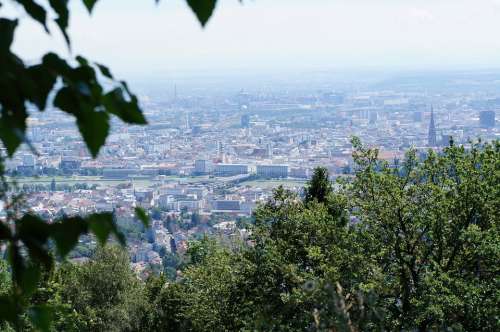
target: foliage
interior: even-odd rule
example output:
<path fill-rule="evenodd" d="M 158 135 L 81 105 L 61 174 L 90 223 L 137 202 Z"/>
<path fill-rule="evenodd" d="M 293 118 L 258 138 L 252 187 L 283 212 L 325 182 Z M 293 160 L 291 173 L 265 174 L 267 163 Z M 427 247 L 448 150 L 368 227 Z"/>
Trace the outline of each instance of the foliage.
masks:
<path fill-rule="evenodd" d="M 315 331 L 446 330 L 499 330 L 500 324 L 497 309 L 499 305 L 499 272 L 498 268 L 500 241 L 498 224 L 499 200 L 498 184 L 500 152 L 499 141 L 488 144 L 477 143 L 468 148 L 451 146 L 438 155 L 430 150 L 424 160 L 418 161 L 415 151 L 409 151 L 405 160 L 399 165 L 391 165 L 378 159 L 376 150 L 366 148 L 354 139 L 355 178 L 344 178 L 339 184 L 339 190 L 330 193 L 325 201 L 305 200 L 282 188 L 277 189 L 273 197 L 256 211 L 251 245 L 224 247 L 209 238 L 190 244 L 189 260 L 176 284 L 165 283 L 164 288 L 171 290 L 169 303 L 166 292 L 156 301 L 156 309 L 163 313 L 172 309 L 170 317 L 156 318 L 159 323 L 172 319 L 180 324 L 175 328 L 191 331 L 215 330 Z"/>
<path fill-rule="evenodd" d="M 51 52 L 44 55 L 38 63 L 27 64 L 11 48 L 20 19 L 0 18 L 0 141 L 6 149 L 8 156 L 12 157 L 21 144 L 25 143 L 36 153 L 26 136 L 27 121 L 32 111 L 46 111 L 48 103 L 75 118 L 76 124 L 91 155 L 96 158 L 108 135 L 111 118 L 116 117 L 129 124 L 147 124 L 136 96 L 131 91 L 126 82 L 115 79 L 108 67 L 78 55 L 68 61 Z M 30 208 L 23 205 L 22 196 L 10 194 L 9 185 L 4 177 L 3 158 L 0 154 L 0 198 L 7 209 L 7 219 L 0 222 L 0 243 L 8 246 L 8 261 L 11 267 L 13 280 L 11 293 L 0 296 L 0 323 L 9 322 L 18 328 L 29 296 L 31 295 L 40 279 L 42 268 L 50 270 L 53 264 L 53 254 L 48 244 L 54 242 L 59 255 L 63 257 L 75 246 L 79 237 L 90 231 L 103 243 L 112 232 L 123 244 L 123 235 L 117 231 L 113 215 L 108 213 L 63 219 L 51 224 L 32 214 L 23 214 Z M 65 39 L 67 46 L 71 49 L 71 40 L 68 32 L 70 13 L 68 0 L 49 0 L 42 5 L 32 0 L 11 0 L 10 3 L 23 9 L 28 17 L 37 22 L 49 34 L 49 22 L 52 18 Z M 47 306 L 32 306 L 28 312 L 33 324 L 41 330 L 49 330 L 53 310 Z M 186 1 L 194 12 L 202 25 L 206 24 L 216 5 L 216 0 L 188 1 Z M 98 0 L 82 0 L 90 14 Z M 148 221 L 144 211 L 137 209 L 136 214 L 145 225 Z M 57 189 L 54 180 L 49 188 L 53 191 Z"/>
<path fill-rule="evenodd" d="M 305 190 L 305 202 L 311 202 L 314 200 L 321 203 L 325 203 L 329 196 L 333 193 L 332 185 L 329 179 L 328 170 L 323 167 L 318 167 L 314 169 L 314 173 L 310 181 Z"/>
<path fill-rule="evenodd" d="M 424 331 L 433 328 L 453 327 L 468 330 L 497 330 L 500 324 L 499 316 L 495 309 L 499 305 L 498 278 L 500 253 L 499 212 L 500 143 L 496 141 L 490 144 L 475 143 L 469 148 L 450 146 L 439 155 L 430 150 L 423 163 L 417 160 L 415 151 L 410 150 L 401 166 L 393 167 L 377 159 L 377 150 L 363 148 L 358 139 L 354 141 L 355 151 L 354 158 L 357 165 L 356 178 L 344 188 L 351 209 L 357 220 L 356 231 L 360 248 L 366 253 L 365 264 L 371 264 L 371 278 L 364 278 L 362 287 L 372 289 L 385 300 L 380 304 L 387 308 L 391 318 L 388 328 L 393 329 L 417 328 Z"/>
<path fill-rule="evenodd" d="M 90 261 L 79 266 L 68 266 L 59 270 L 55 278 L 59 283 L 60 287 L 57 291 L 57 297 L 61 297 L 61 302 L 69 304 L 78 317 L 78 330 L 96 331 L 122 331 L 135 329 L 139 323 L 138 318 L 146 308 L 145 298 L 143 294 L 144 288 L 129 267 L 129 259 L 127 253 L 122 248 L 116 247 L 104 248 L 100 247 Z M 65 326 L 59 326 L 59 330 L 67 330 Z"/>
<path fill-rule="evenodd" d="M 494 331 L 500 329 L 499 304 L 500 262 L 499 206 L 500 142 L 472 144 L 470 148 L 450 146 L 438 154 L 430 151 L 423 160 L 417 159 L 415 151 L 410 151 L 400 164 L 391 165 L 377 158 L 377 150 L 366 148 L 354 139 L 355 177 L 343 179 L 323 203 L 315 199 L 308 201 L 281 187 L 277 188 L 272 198 L 256 210 L 249 243 L 232 243 L 230 247 L 209 237 L 190 242 L 186 260 L 171 254 L 164 254 L 165 271 L 180 269 L 178 276 L 169 280 L 166 275 L 152 276 L 144 282 L 135 279 L 130 271 L 126 255 L 109 257 L 98 263 L 58 267 L 50 287 L 38 287 L 31 299 L 33 305 L 60 308 L 54 312 L 56 330 L 87 329 L 165 331 L 358 331 L 412 330 Z M 42 295 L 51 289 L 57 289 L 53 295 Z M 120 324 L 110 318 L 120 317 Z"/>

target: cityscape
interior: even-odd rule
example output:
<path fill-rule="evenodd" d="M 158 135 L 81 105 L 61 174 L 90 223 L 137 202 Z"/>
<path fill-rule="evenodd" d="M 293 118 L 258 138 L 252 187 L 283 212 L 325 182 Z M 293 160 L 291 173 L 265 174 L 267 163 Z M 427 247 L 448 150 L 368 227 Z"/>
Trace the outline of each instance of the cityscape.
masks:
<path fill-rule="evenodd" d="M 316 0 L 228 1 L 210 0 L 144 1 L 122 0 L 4 0 L 0 5 L 0 332 L 34 331 L 185 332 L 225 331 L 321 332 L 408 331 L 500 331 L 500 40 L 494 32 L 500 30 L 500 0 Z"/>
<path fill-rule="evenodd" d="M 184 254 L 189 240 L 207 234 L 244 238 L 248 235 L 245 226 L 257 206 L 270 198 L 274 189 L 281 185 L 300 194 L 316 166 L 326 167 L 332 179 L 340 175 L 348 175 L 354 172 L 351 138 L 357 135 L 365 145 L 379 149 L 379 157 L 392 165 L 403 159 L 406 151 L 412 147 L 423 157 L 430 148 L 438 152 L 452 143 L 466 146 L 473 140 L 493 141 L 499 138 L 498 114 L 500 107 L 500 83 L 491 72 L 460 73 L 452 72 L 444 74 L 404 74 L 375 79 L 367 83 L 361 79 L 332 86 L 326 74 L 312 86 L 289 85 L 282 88 L 227 88 L 220 94 L 196 93 L 196 89 L 184 91 L 174 83 L 162 90 L 142 88 L 140 98 L 149 126 L 128 126 L 116 121 L 105 145 L 96 159 L 92 159 L 72 120 L 55 110 L 30 117 L 28 129 L 29 144 L 6 161 L 7 174 L 26 195 L 26 200 L 32 211 L 50 220 L 65 215 L 73 215 L 104 211 L 114 211 L 119 225 L 125 229 L 134 270 L 143 277 L 162 268 L 165 253 Z M 96 240 L 85 236 L 72 256 L 74 260 L 85 260 Z M 151 227 L 145 230 L 134 216 L 134 207 L 143 207 L 152 217 Z"/>

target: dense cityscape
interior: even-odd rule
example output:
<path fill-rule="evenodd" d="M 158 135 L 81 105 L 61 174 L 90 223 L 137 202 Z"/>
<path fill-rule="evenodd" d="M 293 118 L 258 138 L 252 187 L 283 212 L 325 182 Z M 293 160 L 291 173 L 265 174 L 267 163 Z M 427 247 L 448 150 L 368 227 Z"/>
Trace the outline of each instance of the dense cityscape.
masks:
<path fill-rule="evenodd" d="M 497 120 L 500 107 L 500 95 L 494 73 L 478 72 L 412 75 L 408 74 L 365 82 L 360 80 L 332 86 L 325 75 L 312 86 L 284 85 L 282 89 L 276 88 L 228 88 L 216 94 L 190 89 L 182 89 L 172 82 L 166 89 L 142 88 L 140 100 L 150 125 L 131 127 L 116 121 L 106 142 L 97 159 L 91 158 L 73 121 L 56 110 L 31 117 L 28 129 L 29 144 L 6 162 L 7 174 L 26 195 L 26 200 L 32 211 L 50 220 L 65 215 L 86 214 L 97 211 L 115 211 L 119 225 L 125 230 L 134 269 L 142 277 L 169 264 L 164 261 L 173 254 L 183 254 L 187 248 L 187 241 L 206 233 L 243 238 L 247 236 L 245 226 L 257 205 L 267 200 L 279 184 L 299 193 L 317 165 L 326 167 L 332 177 L 353 172 L 351 137 L 358 136 L 366 145 L 380 149 L 379 157 L 392 164 L 401 160 L 408 149 L 415 148 L 421 156 L 431 149 L 438 151 L 452 142 L 466 145 L 472 140 L 480 138 L 487 141 L 498 139 L 500 133 Z M 90 237 L 84 237 L 71 257 L 75 260 L 85 260 L 96 241 Z M 153 222 L 149 229 L 144 229 L 133 215 L 136 205 L 148 210 Z"/>

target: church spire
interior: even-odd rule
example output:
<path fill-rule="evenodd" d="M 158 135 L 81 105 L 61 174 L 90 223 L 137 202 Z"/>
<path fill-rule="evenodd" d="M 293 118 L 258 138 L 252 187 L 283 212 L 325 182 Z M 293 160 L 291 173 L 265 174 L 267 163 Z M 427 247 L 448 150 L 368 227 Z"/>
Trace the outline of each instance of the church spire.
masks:
<path fill-rule="evenodd" d="M 436 130 L 434 118 L 433 106 L 431 106 L 431 116 L 429 125 L 428 136 L 428 146 L 433 147 L 437 145 Z"/>

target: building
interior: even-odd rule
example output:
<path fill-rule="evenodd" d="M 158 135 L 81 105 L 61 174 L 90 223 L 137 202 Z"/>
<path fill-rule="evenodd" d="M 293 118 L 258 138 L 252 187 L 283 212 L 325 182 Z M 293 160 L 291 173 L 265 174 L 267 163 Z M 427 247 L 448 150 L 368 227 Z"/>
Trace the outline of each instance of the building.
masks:
<path fill-rule="evenodd" d="M 244 174 L 248 174 L 249 170 L 249 169 L 248 165 L 238 164 L 217 164 L 215 165 L 214 166 L 214 174 L 217 176 L 232 176 Z"/>
<path fill-rule="evenodd" d="M 435 147 L 437 144 L 437 138 L 436 129 L 435 125 L 433 108 L 431 106 L 431 116 L 429 125 L 428 136 L 428 146 L 431 147 Z"/>
<path fill-rule="evenodd" d="M 249 128 L 250 126 L 250 116 L 249 114 L 245 114 L 241 116 L 241 128 Z"/>
<path fill-rule="evenodd" d="M 195 166 L 194 173 L 197 175 L 202 175 L 210 173 L 212 168 L 212 163 L 208 160 L 196 160 L 194 166 Z"/>
<path fill-rule="evenodd" d="M 256 172 L 259 177 L 270 178 L 287 178 L 288 176 L 288 165 L 257 165 L 256 170 Z"/>
<path fill-rule="evenodd" d="M 273 154 L 273 149 L 271 144 L 269 142 L 266 146 L 267 156 L 268 158 L 272 158 Z"/>
<path fill-rule="evenodd" d="M 414 122 L 422 122 L 422 117 L 423 119 L 422 112 L 420 111 L 416 111 L 414 112 L 413 113 L 412 118 Z"/>
<path fill-rule="evenodd" d="M 217 141 L 217 158 L 221 159 L 222 161 L 224 152 L 223 146 L 221 141 Z"/>
<path fill-rule="evenodd" d="M 310 177 L 310 171 L 308 168 L 302 167 L 294 167 L 296 168 L 291 168 L 289 171 L 289 176 L 295 178 L 301 178 L 305 179 Z"/>
<path fill-rule="evenodd" d="M 145 189 L 143 190 L 134 190 L 134 194 L 136 201 L 136 203 L 140 205 L 142 207 L 146 207 L 148 208 L 152 206 L 153 195 L 153 191 Z"/>
<path fill-rule="evenodd" d="M 495 111 L 482 111 L 479 113 L 479 117 L 480 127 L 483 128 L 494 128 L 495 126 Z"/>
<path fill-rule="evenodd" d="M 214 210 L 219 211 L 240 211 L 240 201 L 236 200 L 218 200 L 213 202 L 213 206 Z"/>
<path fill-rule="evenodd" d="M 70 158 L 64 158 L 66 159 L 62 159 L 59 166 L 62 171 L 66 174 L 71 174 L 79 170 L 81 165 L 81 161 L 76 159 Z"/>
<path fill-rule="evenodd" d="M 35 157 L 31 154 L 26 154 L 22 156 L 23 162 L 23 166 L 35 167 Z"/>
<path fill-rule="evenodd" d="M 127 179 L 131 177 L 139 175 L 139 170 L 137 169 L 121 168 L 107 168 L 103 169 L 103 177 L 107 179 Z"/>

